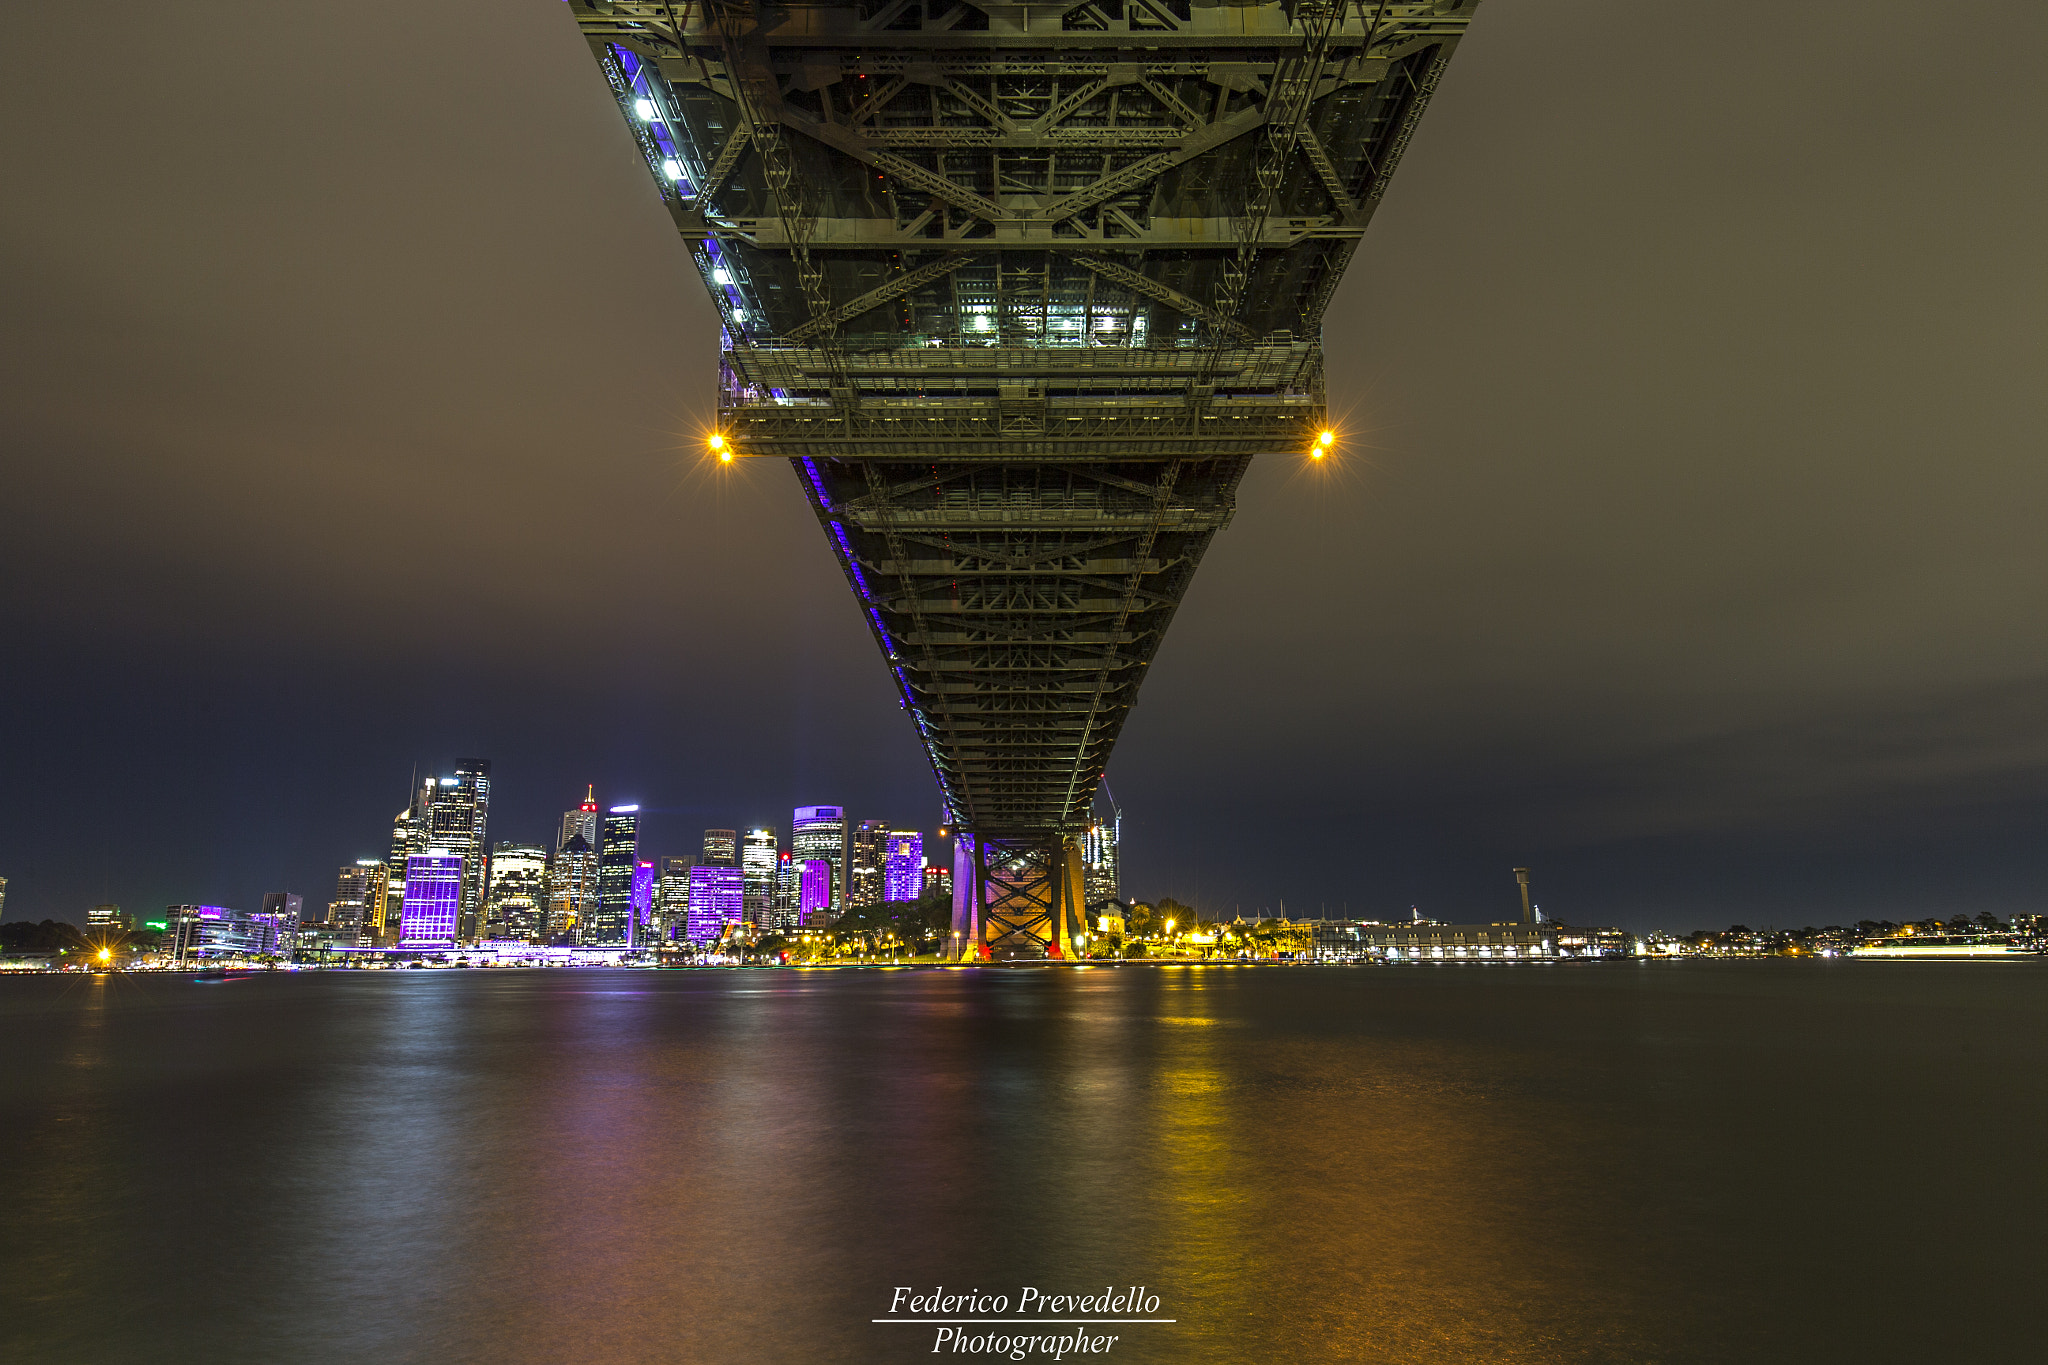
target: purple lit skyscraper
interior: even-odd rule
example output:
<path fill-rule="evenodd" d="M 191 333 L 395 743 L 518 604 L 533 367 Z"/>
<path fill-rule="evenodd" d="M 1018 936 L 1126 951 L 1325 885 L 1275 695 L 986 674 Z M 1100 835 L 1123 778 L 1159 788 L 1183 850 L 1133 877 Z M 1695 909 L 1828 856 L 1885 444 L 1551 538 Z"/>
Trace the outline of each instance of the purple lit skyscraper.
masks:
<path fill-rule="evenodd" d="M 922 834 L 914 831 L 891 831 L 886 838 L 883 876 L 885 901 L 893 902 L 914 901 L 921 897 L 924 861 Z"/>
<path fill-rule="evenodd" d="M 807 859 L 800 864 L 798 908 L 800 925 L 807 927 L 822 927 L 812 920 L 815 913 L 829 916 L 832 884 L 831 865 L 824 859 Z"/>
<path fill-rule="evenodd" d="M 464 891 L 464 859 L 440 849 L 408 857 L 399 944 L 405 948 L 451 947 L 455 944 Z"/>
<path fill-rule="evenodd" d="M 651 861 L 636 861 L 631 884 L 630 903 L 631 912 L 629 942 L 634 946 L 644 946 L 650 941 L 655 878 L 655 864 Z"/>
<path fill-rule="evenodd" d="M 744 892 L 743 871 L 737 867 L 696 866 L 689 871 L 689 890 L 685 935 L 693 944 L 704 945 L 715 943 L 722 935 L 727 925 L 740 923 L 743 916 Z"/>

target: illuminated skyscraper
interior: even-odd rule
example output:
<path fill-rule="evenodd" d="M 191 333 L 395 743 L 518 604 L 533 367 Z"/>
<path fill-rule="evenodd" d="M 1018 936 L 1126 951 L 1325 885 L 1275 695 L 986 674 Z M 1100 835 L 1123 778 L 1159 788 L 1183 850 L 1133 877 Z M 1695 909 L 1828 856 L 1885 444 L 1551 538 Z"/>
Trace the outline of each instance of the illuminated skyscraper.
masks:
<path fill-rule="evenodd" d="M 118 904 L 107 903 L 89 907 L 87 911 L 87 930 L 109 933 L 124 932 L 128 927 L 126 916 L 122 912 Z"/>
<path fill-rule="evenodd" d="M 639 861 L 637 843 L 637 805 L 613 806 L 604 817 L 599 857 L 597 905 L 579 938 L 586 946 L 625 946 L 631 942 L 630 919 L 634 872 Z"/>
<path fill-rule="evenodd" d="M 764 827 L 753 827 L 745 833 L 741 853 L 741 863 L 743 874 L 745 918 L 759 929 L 772 928 L 772 913 L 778 857 L 776 830 Z"/>
<path fill-rule="evenodd" d="M 923 896 L 930 898 L 942 898 L 950 900 L 952 896 L 952 869 L 947 866 L 934 864 L 926 867 L 923 873 Z"/>
<path fill-rule="evenodd" d="M 878 906 L 885 897 L 883 870 L 888 832 L 886 821 L 863 820 L 853 829 L 850 840 L 850 860 L 847 875 L 845 903 L 856 908 Z"/>
<path fill-rule="evenodd" d="M 377 906 L 373 903 L 382 885 L 378 875 L 384 866 L 379 860 L 365 859 L 339 868 L 334 896 L 327 909 L 326 921 L 345 934 L 341 941 L 360 946 L 366 946 L 375 938 Z"/>
<path fill-rule="evenodd" d="M 922 833 L 914 831 L 890 831 L 887 836 L 883 868 L 884 900 L 888 902 L 915 901 L 921 898 L 924 863 Z"/>
<path fill-rule="evenodd" d="M 792 829 L 791 852 L 798 865 L 813 859 L 826 862 L 829 875 L 829 906 L 834 915 L 846 907 L 847 825 L 843 806 L 812 806 L 795 808 Z"/>
<path fill-rule="evenodd" d="M 707 946 L 719 941 L 727 925 L 742 922 L 744 893 L 742 872 L 738 868 L 701 865 L 691 869 L 686 935 L 689 941 L 700 946 Z"/>
<path fill-rule="evenodd" d="M 799 877 L 798 922 L 800 926 L 810 928 L 824 927 L 831 921 L 830 894 L 832 882 L 829 864 L 823 859 L 809 859 L 801 862 Z"/>
<path fill-rule="evenodd" d="M 485 924 L 481 936 L 486 938 L 540 941 L 546 933 L 548 899 L 548 851 L 541 845 L 499 841 L 491 853 L 486 900 Z"/>
<path fill-rule="evenodd" d="M 1121 809 L 1113 806 L 1106 814 L 1098 812 L 1085 836 L 1083 846 L 1083 878 L 1085 902 L 1090 905 L 1119 897 L 1119 856 Z"/>
<path fill-rule="evenodd" d="M 394 817 L 391 844 L 386 860 L 385 901 L 378 918 L 379 942 L 387 945 L 395 943 L 401 927 L 401 915 L 409 857 L 425 852 L 427 846 L 428 814 L 434 784 L 432 778 L 416 787 L 412 802 Z"/>
<path fill-rule="evenodd" d="M 799 871 L 790 851 L 785 848 L 778 856 L 773 905 L 773 928 L 779 930 L 796 926 L 799 880 Z"/>
<path fill-rule="evenodd" d="M 653 911 L 656 876 L 655 862 L 646 860 L 637 861 L 633 871 L 630 897 L 629 940 L 634 947 L 646 947 L 658 940 L 654 932 Z"/>
<path fill-rule="evenodd" d="M 565 812 L 549 873 L 549 902 L 546 935 L 548 941 L 573 940 L 597 906 L 598 885 L 599 807 L 594 798 L 594 786 L 587 788 L 586 798 L 578 808 Z"/>
<path fill-rule="evenodd" d="M 737 851 L 737 832 L 731 829 L 706 829 L 703 834 L 699 865 L 722 867 L 738 866 Z"/>
<path fill-rule="evenodd" d="M 436 848 L 444 848 L 464 860 L 465 877 L 457 938 L 472 941 L 479 933 L 487 870 L 486 835 L 490 793 L 490 760 L 464 757 L 456 763 L 454 776 L 435 783 L 429 815 L 429 840 Z"/>
<path fill-rule="evenodd" d="M 303 922 L 303 897 L 297 894 L 284 892 L 265 893 L 261 913 L 294 933 Z"/>
<path fill-rule="evenodd" d="M 656 938 L 663 942 L 669 942 L 686 935 L 690 869 L 696 865 L 693 857 L 663 857 L 660 862 L 655 898 Z"/>
<path fill-rule="evenodd" d="M 465 875 L 462 857 L 437 847 L 408 859 L 405 895 L 398 946 L 410 948 L 454 947 L 457 939 Z"/>

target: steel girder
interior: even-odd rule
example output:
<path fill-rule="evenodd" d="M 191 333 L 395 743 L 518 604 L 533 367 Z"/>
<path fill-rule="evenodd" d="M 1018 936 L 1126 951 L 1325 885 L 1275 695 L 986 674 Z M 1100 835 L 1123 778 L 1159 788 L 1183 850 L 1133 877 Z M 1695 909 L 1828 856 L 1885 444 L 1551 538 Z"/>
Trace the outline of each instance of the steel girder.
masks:
<path fill-rule="evenodd" d="M 1305 449 L 1325 420 L 1320 317 L 1414 130 L 1477 0 L 1065 0 L 1030 6 L 987 0 L 784 1 L 570 0 L 724 321 L 720 429 L 740 455 L 790 458 L 917 725 L 952 818 L 975 838 L 975 924 L 1003 922 L 1007 942 L 1032 938 L 980 898 L 1060 907 L 1071 838 L 1083 830 L 1106 760 L 1167 626 L 1253 455 Z M 1043 885 L 1028 894 L 992 868 L 1035 868 Z M 1045 944 L 1069 932 L 1049 909 Z"/>

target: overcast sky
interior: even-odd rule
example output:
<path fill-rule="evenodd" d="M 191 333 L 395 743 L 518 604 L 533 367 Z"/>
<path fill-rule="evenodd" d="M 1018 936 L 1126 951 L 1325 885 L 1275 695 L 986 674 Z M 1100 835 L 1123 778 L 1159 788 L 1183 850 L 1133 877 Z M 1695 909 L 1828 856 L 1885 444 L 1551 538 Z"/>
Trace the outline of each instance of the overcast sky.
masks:
<path fill-rule="evenodd" d="M 1488 1 L 1473 22 L 1330 313 L 1329 391 L 1347 437 L 1341 469 L 1315 478 L 1282 457 L 1257 464 L 1178 617 L 1109 770 L 1126 815 L 1127 893 L 1222 911 L 1490 914 L 1512 903 L 1517 864 L 1555 916 L 1649 929 L 2042 909 L 2048 869 L 2048 502 L 2042 6 L 1841 4 Z M 705 475 L 694 435 L 712 411 L 716 321 L 586 47 L 554 0 L 279 5 L 107 3 L 0 7 L 0 706 L 0 862 L 9 920 L 196 901 L 249 906 L 281 886 L 324 904 L 338 863 L 382 854 L 410 776 L 474 753 L 495 760 L 493 839 L 542 839 L 584 789 L 651 810 L 643 854 L 690 853 L 703 826 L 779 822 L 813 801 L 931 829 L 938 800 L 913 732 L 788 468 Z"/>

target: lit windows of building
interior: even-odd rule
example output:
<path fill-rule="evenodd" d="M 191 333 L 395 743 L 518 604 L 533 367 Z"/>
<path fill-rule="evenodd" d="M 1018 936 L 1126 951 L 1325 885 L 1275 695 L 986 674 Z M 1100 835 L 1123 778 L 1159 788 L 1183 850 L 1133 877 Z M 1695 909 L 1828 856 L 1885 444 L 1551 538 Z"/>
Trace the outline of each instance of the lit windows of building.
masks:
<path fill-rule="evenodd" d="M 829 908 L 834 915 L 846 907 L 847 828 L 844 808 L 839 806 L 796 807 L 792 824 L 791 852 L 798 866 L 812 860 L 822 860 L 827 864 L 829 879 Z M 800 887 L 798 909 L 802 911 Z"/>
<path fill-rule="evenodd" d="M 549 893 L 547 850 L 540 845 L 506 841 L 497 843 L 491 853 L 487 888 L 484 938 L 539 942 L 545 937 Z"/>
<path fill-rule="evenodd" d="M 327 909 L 326 922 L 337 931 L 337 942 L 357 946 L 369 946 L 374 939 L 377 915 L 373 900 L 379 894 L 382 863 L 374 858 L 339 867 L 334 895 Z"/>
<path fill-rule="evenodd" d="M 464 860 L 465 878 L 457 936 L 466 942 L 479 937 L 487 871 L 486 838 L 490 792 L 490 760 L 465 758 L 458 760 L 453 776 L 433 784 L 427 823 L 427 839 L 435 848 L 443 848 Z"/>
<path fill-rule="evenodd" d="M 742 923 L 744 894 L 742 873 L 738 868 L 700 865 L 690 870 L 690 886 L 685 935 L 692 944 L 708 946 L 720 940 L 726 932 L 726 926 Z"/>
<path fill-rule="evenodd" d="M 888 832 L 883 867 L 883 899 L 888 902 L 902 902 L 915 901 L 921 898 L 924 866 L 923 837 L 920 832 L 896 830 Z"/>
<path fill-rule="evenodd" d="M 696 864 L 696 858 L 667 856 L 660 859 L 655 898 L 655 938 L 664 943 L 687 937 L 687 915 L 690 884 L 690 871 Z"/>
<path fill-rule="evenodd" d="M 1097 816 L 1083 838 L 1083 879 L 1085 903 L 1091 906 L 1103 901 L 1120 897 L 1119 870 L 1121 809 L 1112 808 L 1107 814 Z"/>
<path fill-rule="evenodd" d="M 778 862 L 777 835 L 774 829 L 755 826 L 745 833 L 741 851 L 741 863 L 743 874 L 745 919 L 760 929 L 773 928 L 773 906 Z"/>
<path fill-rule="evenodd" d="M 598 890 L 596 910 L 586 920 L 579 942 L 585 946 L 628 946 L 631 941 L 630 923 L 634 877 L 639 861 L 637 841 L 638 805 L 612 806 L 603 820 L 598 865 Z"/>
<path fill-rule="evenodd" d="M 703 833 L 700 863 L 708 866 L 729 867 L 738 866 L 737 849 L 737 832 L 731 829 L 706 829 Z"/>
<path fill-rule="evenodd" d="M 89 907 L 87 911 L 87 928 L 89 932 L 106 933 L 116 933 L 125 932 L 129 926 L 128 920 L 118 904 L 107 903 Z"/>
<path fill-rule="evenodd" d="M 800 865 L 799 879 L 798 920 L 799 927 L 816 928 L 828 926 L 833 918 L 831 910 L 831 893 L 832 881 L 830 865 L 822 858 L 805 860 Z"/>
<path fill-rule="evenodd" d="M 438 948 L 456 946 L 465 882 L 464 859 L 450 850 L 435 848 L 408 859 L 405 897 L 402 912 L 398 946 L 405 948 Z"/>
<path fill-rule="evenodd" d="M 934 864 L 923 868 L 923 893 L 924 897 L 952 899 L 952 869 L 947 866 Z"/>
<path fill-rule="evenodd" d="M 864 820 L 857 825 L 851 834 L 850 865 L 847 873 L 846 904 L 859 908 L 878 906 L 887 897 L 884 882 L 884 865 L 889 834 L 886 822 L 878 820 Z"/>
<path fill-rule="evenodd" d="M 656 941 L 653 922 L 653 907 L 656 878 L 656 865 L 651 860 L 636 861 L 631 885 L 629 935 L 632 946 L 645 947 Z"/>

